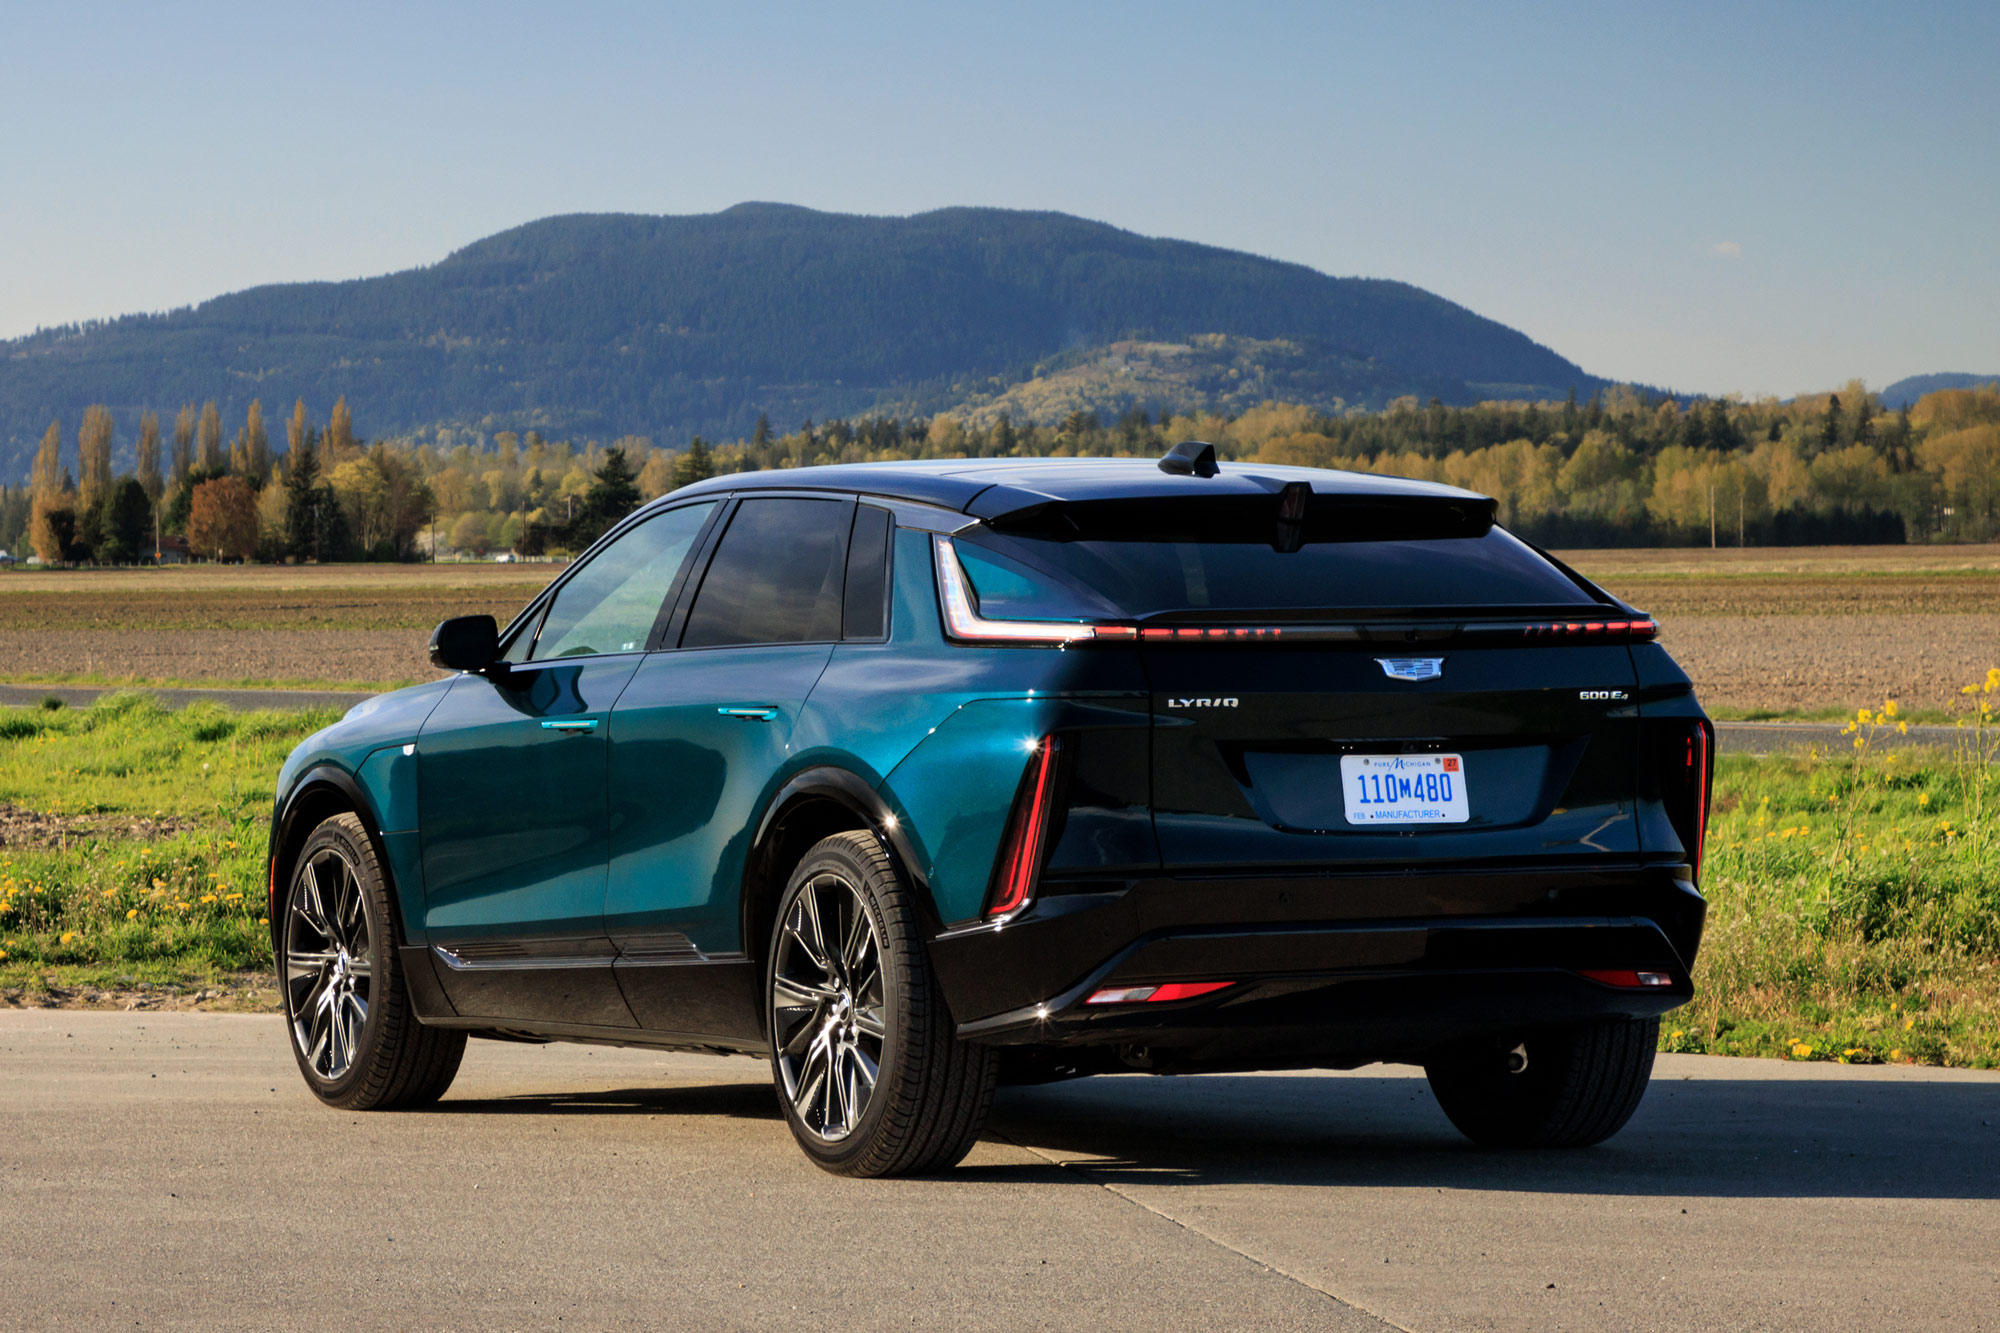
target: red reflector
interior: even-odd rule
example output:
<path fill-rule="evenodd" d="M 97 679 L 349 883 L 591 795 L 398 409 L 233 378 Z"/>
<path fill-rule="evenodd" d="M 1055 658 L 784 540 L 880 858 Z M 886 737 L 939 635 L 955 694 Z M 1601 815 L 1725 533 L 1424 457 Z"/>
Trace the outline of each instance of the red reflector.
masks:
<path fill-rule="evenodd" d="M 1190 999 L 1225 989 L 1236 983 L 1229 981 L 1216 981 L 1102 988 L 1094 992 L 1083 1002 L 1087 1005 L 1099 1005 L 1168 1002 Z"/>
<path fill-rule="evenodd" d="M 996 899 L 986 914 L 989 918 L 1005 915 L 1025 905 L 1038 873 L 1053 791 L 1052 772 L 1059 742 L 1052 736 L 1038 742 L 1010 826 L 1008 843 L 996 887 Z"/>
<path fill-rule="evenodd" d="M 1669 974 L 1652 971 L 1618 970 L 1580 970 L 1578 975 L 1602 984 L 1619 988 L 1634 989 L 1672 986 L 1673 981 Z"/>
<path fill-rule="evenodd" d="M 1169 983 L 1156 987 L 1147 1002 L 1162 1002 L 1188 999 L 1225 989 L 1234 983 L 1227 981 L 1194 983 Z"/>

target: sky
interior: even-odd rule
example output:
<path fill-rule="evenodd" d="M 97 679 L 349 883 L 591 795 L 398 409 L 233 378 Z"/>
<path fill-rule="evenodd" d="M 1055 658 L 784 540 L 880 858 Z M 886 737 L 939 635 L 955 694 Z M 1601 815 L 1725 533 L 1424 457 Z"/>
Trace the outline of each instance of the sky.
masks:
<path fill-rule="evenodd" d="M 1935 371 L 2000 372 L 2000 4 L 1353 5 L 1332 3 L 744 4 L 125 5 L 9 0 L 0 9 L 0 339 L 71 321 L 172 308 L 265 282 L 358 277 L 428 264 L 483 236 L 542 216 L 579 212 L 704 213 L 752 199 L 882 215 L 964 204 L 1059 210 L 1142 232 L 1251 251 L 1331 273 L 1407 280 L 1525 332 L 1596 374 L 1697 393 L 1785 394 Z"/>

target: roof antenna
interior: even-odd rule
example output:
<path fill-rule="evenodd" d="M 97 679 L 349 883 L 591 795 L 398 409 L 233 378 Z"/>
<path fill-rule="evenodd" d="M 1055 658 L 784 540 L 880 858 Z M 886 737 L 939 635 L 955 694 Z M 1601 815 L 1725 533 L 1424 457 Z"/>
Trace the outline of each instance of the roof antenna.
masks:
<path fill-rule="evenodd" d="M 1219 471 L 1213 444 L 1189 439 L 1175 445 L 1158 461 L 1157 467 L 1163 472 L 1175 475 L 1192 475 L 1205 478 L 1215 476 Z"/>

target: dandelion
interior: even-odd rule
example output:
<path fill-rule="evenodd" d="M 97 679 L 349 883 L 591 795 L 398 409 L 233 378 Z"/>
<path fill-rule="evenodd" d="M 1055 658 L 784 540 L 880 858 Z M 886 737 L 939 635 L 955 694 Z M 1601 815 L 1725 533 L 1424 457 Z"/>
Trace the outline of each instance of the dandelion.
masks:
<path fill-rule="evenodd" d="M 1920 806 L 1926 806 L 1930 803 L 1930 798 L 1927 792 L 1918 793 L 1917 801 Z"/>
<path fill-rule="evenodd" d="M 1915 1017 L 1907 1017 L 1903 1026 L 1906 1031 L 1914 1027 Z"/>
<path fill-rule="evenodd" d="M 127 911 L 125 919 L 130 920 L 134 919 L 139 915 L 139 911 L 136 907 Z"/>
<path fill-rule="evenodd" d="M 1893 1062 L 1902 1060 L 1902 1052 L 1900 1048 L 1895 1048 L 1889 1053 L 1888 1059 Z"/>
<path fill-rule="evenodd" d="M 76 932 L 72 931 L 61 932 L 59 939 L 59 943 L 66 946 L 76 938 Z"/>
<path fill-rule="evenodd" d="M 269 922 L 267 917 L 259 917 L 259 925 L 268 925 Z"/>
<path fill-rule="evenodd" d="M 1814 1049 L 1811 1045 L 1801 1042 L 1795 1041 L 1791 1048 L 1791 1053 L 1794 1058 L 1801 1059 L 1809 1058 L 1813 1053 Z"/>

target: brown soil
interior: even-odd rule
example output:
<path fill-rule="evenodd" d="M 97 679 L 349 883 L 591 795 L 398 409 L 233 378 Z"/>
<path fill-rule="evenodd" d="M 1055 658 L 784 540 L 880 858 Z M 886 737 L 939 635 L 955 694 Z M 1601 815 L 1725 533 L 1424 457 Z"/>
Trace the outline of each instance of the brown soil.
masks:
<path fill-rule="evenodd" d="M 1962 614 L 1889 614 L 1663 615 L 1661 641 L 1694 681 L 1703 704 L 1713 709 L 1806 710 L 1874 706 L 1891 697 L 1905 707 L 1949 708 L 1961 702 L 1958 687 L 1983 679 L 1987 669 L 2000 664 L 2000 610 Z"/>
<path fill-rule="evenodd" d="M 146 630 L 61 629 L 38 631 L 0 628 L 0 679 L 12 680 L 68 676 L 98 678 L 113 682 L 416 682 L 434 675 L 426 655 L 428 629 L 202 629 Z"/>
<path fill-rule="evenodd" d="M 266 973 L 239 973 L 196 984 L 134 982 L 104 987 L 89 985 L 0 988 L 0 1009 L 83 1009 L 131 1011 L 196 1010 L 223 1012 L 281 1012 L 281 1005 L 274 978 Z"/>
<path fill-rule="evenodd" d="M 61 848 L 90 837 L 112 837 L 150 841 L 161 839 L 198 826 L 198 821 L 173 816 L 135 817 L 124 815 L 55 815 L 23 809 L 12 805 L 0 805 L 0 848 Z"/>

